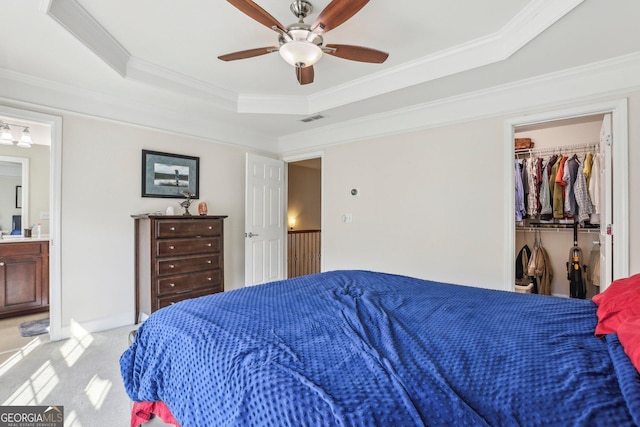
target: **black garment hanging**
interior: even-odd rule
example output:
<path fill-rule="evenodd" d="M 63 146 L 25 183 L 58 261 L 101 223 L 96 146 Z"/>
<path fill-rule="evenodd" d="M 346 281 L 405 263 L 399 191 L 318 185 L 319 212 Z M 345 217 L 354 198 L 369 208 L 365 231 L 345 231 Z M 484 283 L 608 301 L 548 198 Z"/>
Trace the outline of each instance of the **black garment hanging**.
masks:
<path fill-rule="evenodd" d="M 570 282 L 570 297 L 574 298 L 585 299 L 586 297 L 586 287 L 583 276 L 582 265 L 582 251 L 578 244 L 578 223 L 574 222 L 573 228 L 574 232 L 574 245 L 569 252 L 569 260 L 567 263 L 567 277 Z"/>
<path fill-rule="evenodd" d="M 515 276 L 516 280 L 521 280 L 527 276 L 527 271 L 530 255 L 531 257 L 531 251 L 529 247 L 525 244 L 521 249 L 518 254 L 516 258 L 515 269 Z"/>
<path fill-rule="evenodd" d="M 531 293 L 537 294 L 538 292 L 537 280 L 535 276 L 529 276 L 528 271 L 528 267 L 530 260 L 532 252 L 528 245 L 525 244 L 521 249 L 518 254 L 516 258 L 515 269 L 515 281 L 516 285 L 522 286 L 526 286 L 530 283 L 533 284 L 531 289 Z"/>

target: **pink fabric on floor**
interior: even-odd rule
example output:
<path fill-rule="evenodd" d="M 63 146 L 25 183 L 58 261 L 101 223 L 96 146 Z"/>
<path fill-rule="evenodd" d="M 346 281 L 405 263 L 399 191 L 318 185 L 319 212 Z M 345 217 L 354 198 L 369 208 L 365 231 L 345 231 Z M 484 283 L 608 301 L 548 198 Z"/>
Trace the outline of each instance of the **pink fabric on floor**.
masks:
<path fill-rule="evenodd" d="M 137 427 L 149 421 L 152 414 L 153 414 L 159 417 L 166 423 L 173 424 L 177 427 L 181 426 L 175 419 L 166 405 L 162 401 L 152 402 L 144 401 L 142 402 L 134 402 L 131 415 L 131 427 Z"/>

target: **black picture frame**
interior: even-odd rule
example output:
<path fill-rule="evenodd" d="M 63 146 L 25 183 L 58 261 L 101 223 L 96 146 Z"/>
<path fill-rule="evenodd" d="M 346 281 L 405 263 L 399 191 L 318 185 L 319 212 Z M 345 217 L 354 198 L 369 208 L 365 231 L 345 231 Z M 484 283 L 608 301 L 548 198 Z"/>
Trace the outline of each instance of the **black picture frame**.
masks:
<path fill-rule="evenodd" d="M 15 207 L 18 208 L 22 208 L 22 187 L 21 185 L 17 185 L 16 187 L 15 196 Z"/>
<path fill-rule="evenodd" d="M 142 150 L 142 174 L 141 181 L 142 185 L 141 194 L 142 197 L 164 198 L 186 198 L 181 192 L 188 191 L 193 194 L 192 199 L 199 199 L 199 157 L 190 156 L 147 150 Z"/>

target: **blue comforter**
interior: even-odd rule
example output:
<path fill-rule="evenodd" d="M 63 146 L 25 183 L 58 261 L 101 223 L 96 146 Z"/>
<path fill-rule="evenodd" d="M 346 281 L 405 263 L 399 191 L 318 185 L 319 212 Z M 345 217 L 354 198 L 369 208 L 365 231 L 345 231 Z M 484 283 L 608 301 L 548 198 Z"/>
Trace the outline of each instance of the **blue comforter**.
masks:
<path fill-rule="evenodd" d="M 440 426 L 631 426 L 640 422 L 640 378 L 614 335 L 605 339 L 595 338 L 596 308 L 593 302 L 497 291 L 421 280 L 408 277 L 361 271 L 337 271 L 302 277 L 185 301 L 155 312 L 140 327 L 133 345 L 121 356 L 120 365 L 126 391 L 134 401 L 164 401 L 183 426 Z"/>

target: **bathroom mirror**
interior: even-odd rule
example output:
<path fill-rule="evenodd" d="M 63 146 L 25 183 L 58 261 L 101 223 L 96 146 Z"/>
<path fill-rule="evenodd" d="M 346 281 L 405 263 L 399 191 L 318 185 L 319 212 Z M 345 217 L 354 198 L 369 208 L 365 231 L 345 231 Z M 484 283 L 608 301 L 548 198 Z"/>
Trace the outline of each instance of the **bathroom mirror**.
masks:
<path fill-rule="evenodd" d="M 29 158 L 6 156 L 0 156 L 0 228 L 3 238 L 19 237 L 23 235 L 23 229 L 29 227 Z"/>

